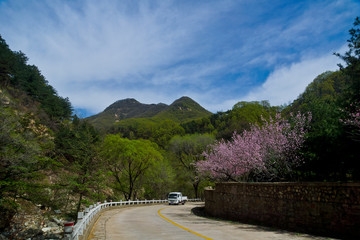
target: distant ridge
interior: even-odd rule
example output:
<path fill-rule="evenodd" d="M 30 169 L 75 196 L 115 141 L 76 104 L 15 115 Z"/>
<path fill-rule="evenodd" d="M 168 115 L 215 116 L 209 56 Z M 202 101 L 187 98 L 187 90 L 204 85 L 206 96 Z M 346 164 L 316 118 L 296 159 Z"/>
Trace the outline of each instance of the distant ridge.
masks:
<path fill-rule="evenodd" d="M 107 107 L 104 111 L 104 112 L 108 112 L 116 114 L 115 119 L 118 120 L 129 118 L 146 117 L 151 117 L 155 115 L 163 110 L 167 107 L 167 105 L 162 103 L 156 104 L 144 104 L 137 101 L 137 100 L 132 98 L 128 98 L 128 99 L 119 100 Z"/>
<path fill-rule="evenodd" d="M 155 120 L 168 119 L 178 122 L 184 122 L 200 118 L 211 115 L 211 113 L 189 97 L 184 96 L 174 101 L 170 106 L 163 103 L 153 104 L 144 104 L 137 101 L 136 99 L 130 98 L 119 100 L 110 105 L 102 112 L 87 118 L 95 127 L 102 129 L 106 129 L 112 126 L 116 122 L 126 119 L 137 118 L 151 118 Z"/>

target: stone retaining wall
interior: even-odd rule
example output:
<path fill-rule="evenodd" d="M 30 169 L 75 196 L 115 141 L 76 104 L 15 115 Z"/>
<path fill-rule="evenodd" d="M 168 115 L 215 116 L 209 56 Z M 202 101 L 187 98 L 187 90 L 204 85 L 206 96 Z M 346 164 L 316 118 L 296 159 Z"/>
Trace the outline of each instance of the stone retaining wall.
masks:
<path fill-rule="evenodd" d="M 343 238 L 355 238 L 360 239 L 360 183 L 349 183 L 345 184 L 337 183 L 218 183 L 214 190 L 205 190 L 205 210 L 208 215 L 227 219 L 285 229 L 293 231 L 311 233 L 326 236 L 331 236 Z"/>

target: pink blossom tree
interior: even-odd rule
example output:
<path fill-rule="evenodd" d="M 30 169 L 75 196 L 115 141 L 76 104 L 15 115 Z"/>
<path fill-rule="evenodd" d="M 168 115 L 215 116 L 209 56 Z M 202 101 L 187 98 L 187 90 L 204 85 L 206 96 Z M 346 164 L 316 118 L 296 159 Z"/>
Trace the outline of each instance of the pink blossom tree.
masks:
<path fill-rule="evenodd" d="M 360 130 L 360 102 L 355 102 L 357 103 L 350 104 L 350 108 L 352 108 L 352 110 L 347 109 L 345 110 L 347 114 L 347 118 L 344 120 L 340 120 L 343 122 L 348 125 L 350 125 L 354 126 Z"/>
<path fill-rule="evenodd" d="M 235 132 L 231 140 L 227 142 L 223 140 L 219 141 L 212 146 L 210 151 L 203 153 L 206 159 L 197 163 L 197 169 L 202 173 L 208 173 L 214 178 L 218 180 L 244 181 L 248 180 L 265 181 L 271 181 L 283 179 L 294 167 L 299 165 L 303 162 L 298 152 L 303 144 L 308 124 L 311 120 L 311 114 L 305 115 L 299 113 L 296 115 L 291 115 L 291 121 L 283 119 L 280 114 L 276 114 L 275 119 L 270 118 L 267 122 L 264 118 L 262 126 L 256 125 L 252 125 L 249 130 L 246 130 L 239 134 Z"/>
<path fill-rule="evenodd" d="M 357 102 L 350 104 L 349 108 L 346 108 L 344 111 L 346 114 L 347 115 L 345 119 L 340 119 L 340 121 L 347 125 L 352 126 L 356 129 L 352 133 L 355 140 L 360 140 L 360 101 L 358 102 Z"/>

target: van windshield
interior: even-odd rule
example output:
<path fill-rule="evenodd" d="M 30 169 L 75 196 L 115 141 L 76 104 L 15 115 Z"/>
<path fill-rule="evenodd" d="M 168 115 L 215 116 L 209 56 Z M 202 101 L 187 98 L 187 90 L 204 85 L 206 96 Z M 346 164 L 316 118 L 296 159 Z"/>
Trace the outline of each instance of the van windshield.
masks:
<path fill-rule="evenodd" d="M 177 198 L 178 194 L 169 194 L 169 196 L 167 197 L 172 198 Z"/>

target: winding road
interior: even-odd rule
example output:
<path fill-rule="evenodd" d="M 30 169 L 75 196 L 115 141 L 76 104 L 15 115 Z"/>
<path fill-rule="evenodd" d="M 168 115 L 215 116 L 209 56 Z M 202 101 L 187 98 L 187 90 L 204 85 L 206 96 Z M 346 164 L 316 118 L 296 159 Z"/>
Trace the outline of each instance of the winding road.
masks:
<path fill-rule="evenodd" d="M 163 239 L 184 240 L 225 239 L 223 240 L 242 239 L 249 239 L 253 240 L 260 239 L 329 239 L 303 234 L 291 233 L 257 226 L 217 220 L 200 217 L 193 214 L 190 210 L 195 207 L 203 206 L 203 203 L 186 203 L 185 205 L 171 206 L 165 204 L 124 207 L 114 209 L 103 212 L 95 224 L 88 239 L 91 240 L 98 240 L 102 239 L 111 240 L 131 240 L 142 239 L 151 240 L 149 239 L 159 240 Z"/>

